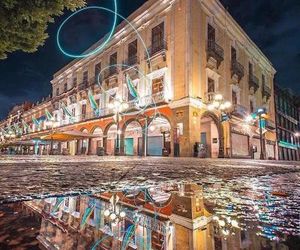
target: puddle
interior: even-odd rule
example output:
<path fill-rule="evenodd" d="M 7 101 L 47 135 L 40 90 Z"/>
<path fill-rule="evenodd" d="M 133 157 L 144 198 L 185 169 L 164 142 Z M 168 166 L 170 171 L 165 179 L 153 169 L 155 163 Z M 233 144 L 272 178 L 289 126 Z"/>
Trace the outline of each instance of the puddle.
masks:
<path fill-rule="evenodd" d="M 299 193 L 299 173 L 287 173 L 275 175 L 268 175 L 250 178 L 244 177 L 228 180 L 213 176 L 204 177 L 199 183 L 194 182 L 182 184 L 168 182 L 158 186 L 124 189 L 117 192 L 111 191 L 100 192 L 90 195 L 52 197 L 43 199 L 37 199 L 0 205 L 0 249 L 150 249 L 197 249 L 201 250 L 228 249 L 299 249 L 300 244 Z"/>

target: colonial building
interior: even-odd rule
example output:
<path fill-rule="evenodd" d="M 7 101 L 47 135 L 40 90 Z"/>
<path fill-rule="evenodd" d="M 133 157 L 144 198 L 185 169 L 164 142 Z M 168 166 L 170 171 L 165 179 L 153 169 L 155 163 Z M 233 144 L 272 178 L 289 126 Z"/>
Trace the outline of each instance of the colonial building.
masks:
<path fill-rule="evenodd" d="M 248 115 L 255 114 L 258 109 L 264 109 L 266 113 L 263 140 L 263 158 L 276 158 L 276 147 L 275 116 L 273 81 L 275 70 L 267 58 L 234 20 L 218 0 L 174 0 L 170 1 L 160 0 L 149 0 L 119 25 L 111 39 L 101 52 L 82 59 L 76 59 L 54 74 L 52 85 L 52 99 L 50 103 L 35 106 L 28 114 L 28 121 L 32 131 L 28 136 L 35 137 L 55 132 L 42 124 L 37 128 L 32 124 L 30 116 L 37 112 L 36 118 L 43 116 L 43 109 L 47 108 L 56 121 L 55 131 L 79 131 L 95 137 L 79 139 L 75 137 L 67 142 L 59 143 L 59 148 L 71 154 L 97 154 L 101 148 L 109 155 L 116 153 L 128 155 L 164 155 L 187 156 L 199 155 L 203 157 L 260 157 L 260 137 L 257 123 L 247 125 L 244 120 Z M 129 78 L 139 97 L 135 99 L 127 83 Z M 90 51 L 102 44 L 102 40 L 90 48 Z M 117 112 L 112 108 L 113 104 L 118 105 Z"/>
<path fill-rule="evenodd" d="M 300 139 L 300 133 L 299 135 L 300 127 L 299 123 L 300 121 L 300 117 L 299 106 L 300 108 L 299 98 L 289 89 L 284 89 L 277 85 L 275 85 L 276 123 L 277 131 L 278 146 L 279 160 L 300 160 L 299 150 L 300 146 L 299 137 Z"/>

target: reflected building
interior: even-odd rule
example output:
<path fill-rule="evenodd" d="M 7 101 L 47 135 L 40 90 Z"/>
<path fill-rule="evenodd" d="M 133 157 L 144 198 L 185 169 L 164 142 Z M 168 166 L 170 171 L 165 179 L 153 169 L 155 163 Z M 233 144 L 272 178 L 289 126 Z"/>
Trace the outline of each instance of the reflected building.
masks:
<path fill-rule="evenodd" d="M 244 229 L 236 224 L 239 222 L 233 223 L 234 219 L 227 216 L 216 216 L 204 201 L 202 188 L 195 184 L 184 184 L 186 185 L 160 187 L 112 193 L 102 193 L 91 196 L 64 197 L 56 197 L 25 202 L 24 205 L 29 211 L 37 213 L 42 217 L 40 230 L 37 238 L 42 249 L 144 249 L 186 250 L 193 249 L 197 250 L 266 249 L 289 249 L 286 245 L 277 241 L 273 241 L 258 235 L 255 227 Z"/>

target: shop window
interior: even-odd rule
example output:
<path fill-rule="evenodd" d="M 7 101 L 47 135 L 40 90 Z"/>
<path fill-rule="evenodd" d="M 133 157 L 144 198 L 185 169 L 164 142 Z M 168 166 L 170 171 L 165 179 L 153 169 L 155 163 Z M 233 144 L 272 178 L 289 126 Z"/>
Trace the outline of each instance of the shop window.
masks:
<path fill-rule="evenodd" d="M 163 92 L 164 86 L 164 78 L 163 76 L 152 80 L 152 94 L 156 94 L 162 92 Z"/>

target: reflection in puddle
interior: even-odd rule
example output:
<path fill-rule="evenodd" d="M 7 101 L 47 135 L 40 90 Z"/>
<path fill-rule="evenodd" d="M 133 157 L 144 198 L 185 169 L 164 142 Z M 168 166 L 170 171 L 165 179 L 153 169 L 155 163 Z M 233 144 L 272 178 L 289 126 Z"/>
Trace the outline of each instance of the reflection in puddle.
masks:
<path fill-rule="evenodd" d="M 96 194 L 91 196 L 55 197 L 12 204 L 2 205 L 0 209 L 0 249 L 146 249 L 209 249 L 296 249 L 299 244 L 299 213 L 297 205 L 298 196 L 289 197 L 288 190 L 274 191 L 257 188 L 254 180 L 243 181 L 243 186 L 236 187 L 237 183 L 233 181 L 225 186 L 217 180 L 203 181 L 202 185 L 192 184 L 167 184 L 160 187 L 142 188 L 120 192 L 109 192 Z"/>

